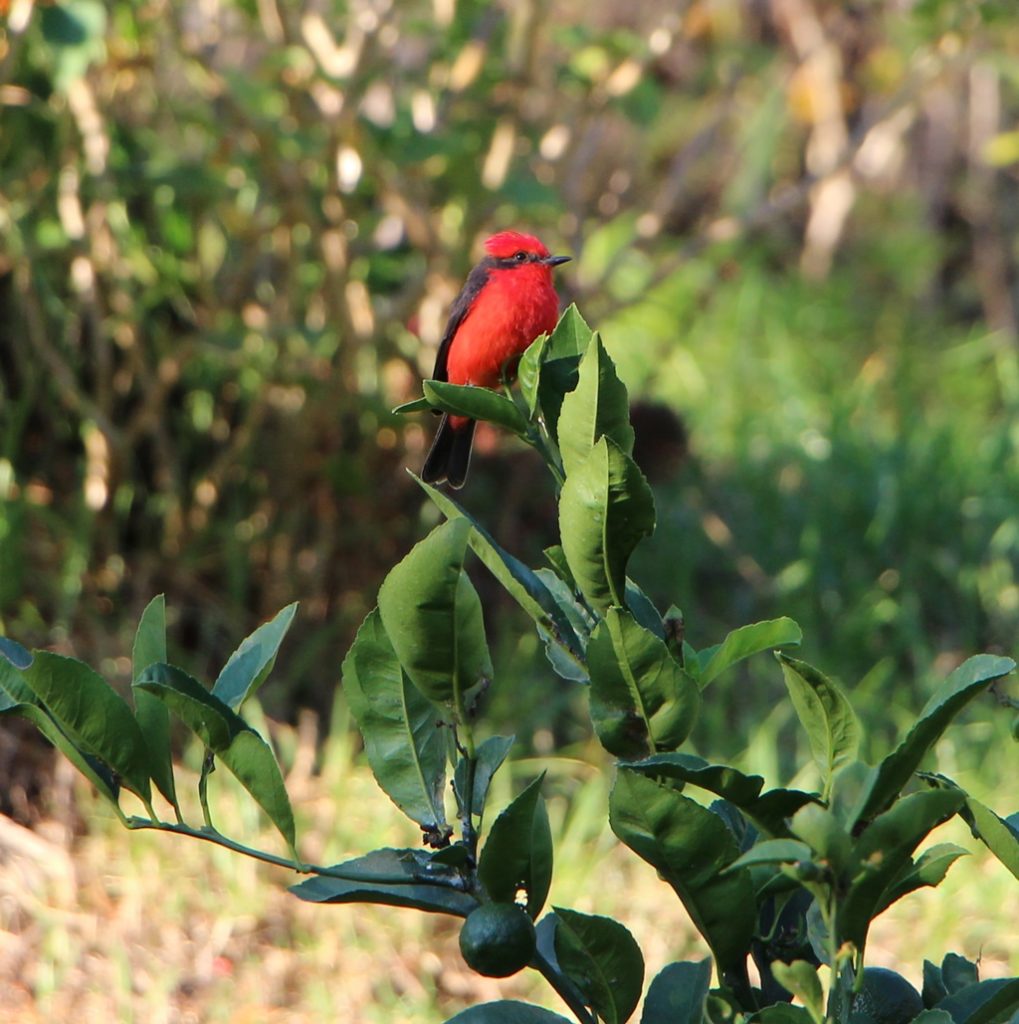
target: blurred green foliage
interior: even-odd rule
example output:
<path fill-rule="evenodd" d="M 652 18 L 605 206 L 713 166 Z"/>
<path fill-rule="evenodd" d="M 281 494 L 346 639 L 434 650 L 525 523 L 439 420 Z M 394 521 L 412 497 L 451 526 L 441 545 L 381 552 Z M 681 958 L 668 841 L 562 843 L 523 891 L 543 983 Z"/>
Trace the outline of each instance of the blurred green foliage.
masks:
<path fill-rule="evenodd" d="M 295 598 L 303 602 L 274 711 L 330 701 L 343 652 L 386 570 L 419 534 L 420 493 L 400 469 L 420 467 L 431 418 L 390 415 L 429 372 L 447 308 L 489 229 L 527 227 L 578 259 L 560 279 L 605 342 L 636 399 L 637 456 L 658 490 L 659 530 L 632 571 L 654 598 L 682 601 L 690 634 L 702 647 L 743 622 L 788 613 L 804 626 L 807 656 L 835 668 L 847 685 L 869 688 L 876 718 L 923 703 L 930 671 L 978 649 L 1014 652 L 1019 610 L 1019 501 L 1016 229 L 1019 225 L 1019 18 L 1008 3 L 697 0 L 685 4 L 594 1 L 361 0 L 357 2 L 2 0 L 0 21 L 0 629 L 28 644 L 68 649 L 124 682 L 131 626 L 156 591 L 181 615 L 170 627 L 200 676 L 225 658 L 232 639 Z M 530 558 L 556 539 L 551 491 L 534 461 L 494 433 L 482 431 L 467 501 L 506 547 Z M 533 706 L 531 728 L 570 731 L 569 700 L 511 609 L 488 605 L 503 673 L 532 689 L 495 688 L 495 705 Z M 719 734 L 760 719 L 780 678 L 763 664 L 742 678 Z"/>

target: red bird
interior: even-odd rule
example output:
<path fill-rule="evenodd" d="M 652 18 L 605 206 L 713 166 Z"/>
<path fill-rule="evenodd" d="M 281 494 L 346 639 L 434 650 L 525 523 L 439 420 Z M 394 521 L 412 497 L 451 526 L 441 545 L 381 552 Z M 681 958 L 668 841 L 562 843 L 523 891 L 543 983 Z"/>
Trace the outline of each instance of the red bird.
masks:
<path fill-rule="evenodd" d="M 514 376 L 519 357 L 539 334 L 551 332 L 557 323 L 559 302 L 552 280 L 552 268 L 572 259 L 568 256 L 553 256 L 536 237 L 514 231 L 505 231 L 489 237 L 485 243 L 486 256 L 471 271 L 450 312 L 433 373 L 433 380 L 497 389 L 504 376 Z M 422 470 L 422 480 L 432 483 L 447 481 L 452 488 L 461 488 L 467 476 L 476 421 L 464 417 L 444 414 Z"/>

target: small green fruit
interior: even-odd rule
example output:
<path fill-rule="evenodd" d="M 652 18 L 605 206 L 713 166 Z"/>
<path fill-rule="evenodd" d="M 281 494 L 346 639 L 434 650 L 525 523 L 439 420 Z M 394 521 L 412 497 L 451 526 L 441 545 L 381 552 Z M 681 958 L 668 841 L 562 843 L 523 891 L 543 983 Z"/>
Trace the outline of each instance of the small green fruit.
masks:
<path fill-rule="evenodd" d="M 853 1016 L 861 1014 L 877 1024 L 907 1024 L 925 1009 L 920 994 L 905 978 L 893 971 L 883 968 L 869 967 L 864 969 L 862 986 L 853 1004 Z"/>
<path fill-rule="evenodd" d="M 525 910 L 516 904 L 488 903 L 477 908 L 469 914 L 461 930 L 459 941 L 461 953 L 466 963 L 478 973 L 488 977 L 508 977 L 526 967 L 534 955 L 536 942 L 534 925 Z"/>

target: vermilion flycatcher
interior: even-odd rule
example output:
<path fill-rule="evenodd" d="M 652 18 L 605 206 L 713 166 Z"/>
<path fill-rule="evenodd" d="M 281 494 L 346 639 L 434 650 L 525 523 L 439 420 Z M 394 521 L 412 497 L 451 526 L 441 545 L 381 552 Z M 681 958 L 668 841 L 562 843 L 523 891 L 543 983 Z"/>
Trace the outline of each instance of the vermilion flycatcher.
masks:
<path fill-rule="evenodd" d="M 538 335 L 552 331 L 557 322 L 559 301 L 552 283 L 552 268 L 572 259 L 568 256 L 553 256 L 536 237 L 514 231 L 505 231 L 489 237 L 485 243 L 486 256 L 471 271 L 450 312 L 433 373 L 433 380 L 497 389 L 502 379 L 514 376 L 520 356 Z M 476 421 L 464 417 L 444 414 L 422 470 L 422 480 L 432 483 L 447 481 L 451 487 L 461 488 L 467 476 Z"/>

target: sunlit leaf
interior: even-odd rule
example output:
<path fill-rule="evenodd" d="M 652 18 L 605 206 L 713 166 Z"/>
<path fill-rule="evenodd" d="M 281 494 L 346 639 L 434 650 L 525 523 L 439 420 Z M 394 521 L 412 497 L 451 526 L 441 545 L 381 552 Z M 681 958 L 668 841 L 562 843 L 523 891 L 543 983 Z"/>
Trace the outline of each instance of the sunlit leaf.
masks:
<path fill-rule="evenodd" d="M 231 655 L 213 686 L 212 692 L 235 712 L 262 684 L 273 668 L 279 648 L 295 616 L 298 606 L 296 602 L 285 607 L 270 621 L 260 626 L 243 641 Z"/>
<path fill-rule="evenodd" d="M 516 797 L 493 823 L 479 859 L 478 876 L 492 899 L 498 902 L 513 902 L 518 891 L 526 891 L 526 907 L 532 919 L 536 918 L 545 902 L 551 882 L 553 855 L 552 839 L 546 808 L 539 789 L 545 775 L 541 775 Z"/>
<path fill-rule="evenodd" d="M 559 516 L 562 546 L 579 589 L 593 608 L 601 612 L 613 605 L 622 606 L 625 600 L 626 565 L 639 540 L 653 533 L 655 521 L 654 500 L 649 486 L 632 459 L 605 436 L 597 442 L 584 462 L 568 476 L 560 497 Z"/>
<path fill-rule="evenodd" d="M 495 423 L 520 436 L 527 433 L 527 422 L 515 403 L 502 394 L 487 388 L 453 384 L 445 381 L 425 380 L 423 386 L 425 396 L 432 407 L 458 416 Z"/>
<path fill-rule="evenodd" d="M 379 785 L 405 814 L 426 829 L 442 830 L 446 822 L 443 803 L 446 757 L 446 739 L 441 727 L 442 721 L 433 704 L 411 682 L 402 668 L 376 609 L 365 619 L 343 663 L 342 684 L 353 715 L 364 738 L 367 758 Z"/>

